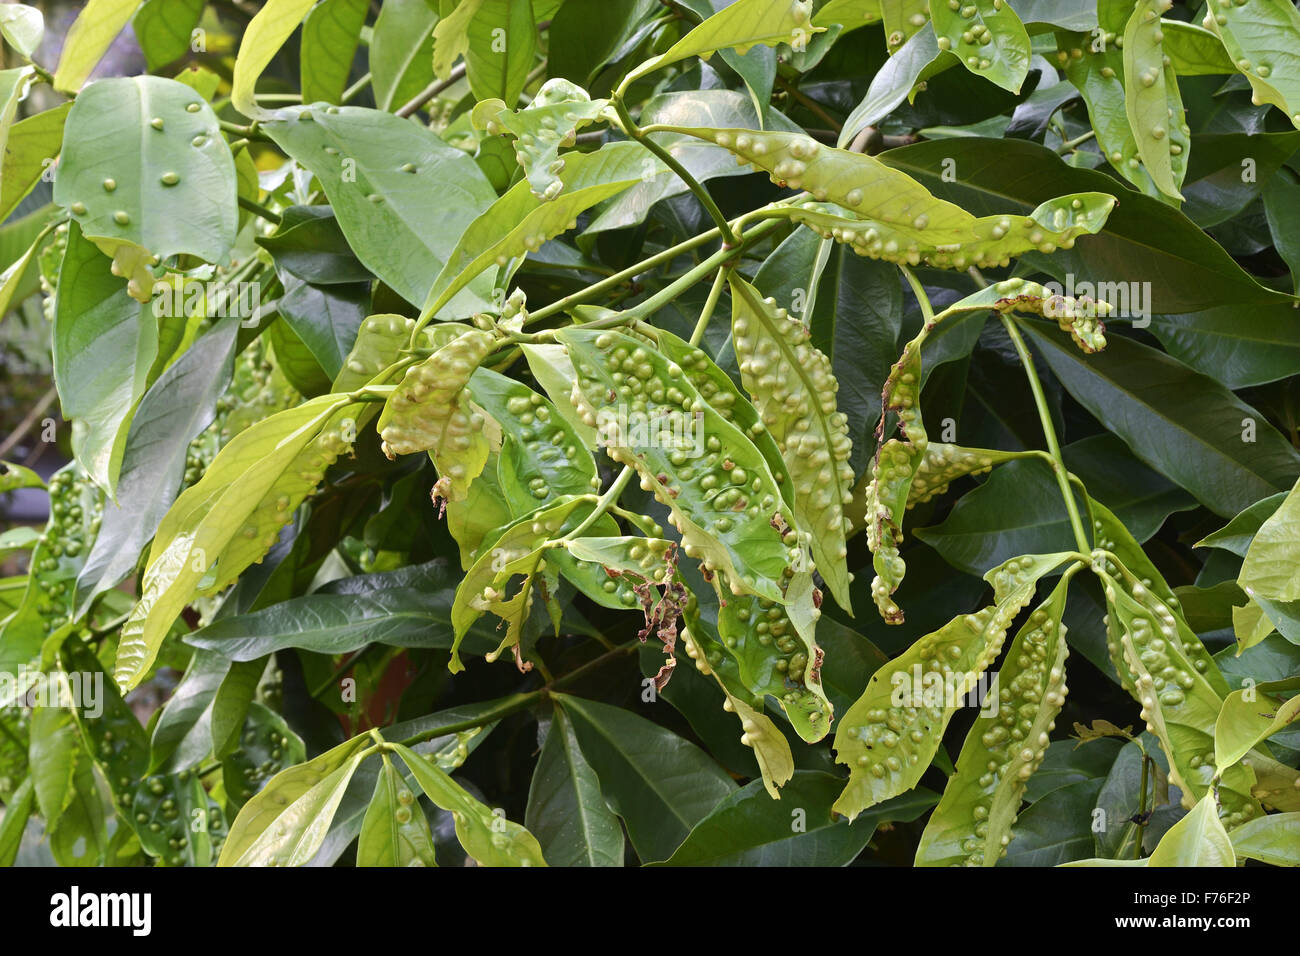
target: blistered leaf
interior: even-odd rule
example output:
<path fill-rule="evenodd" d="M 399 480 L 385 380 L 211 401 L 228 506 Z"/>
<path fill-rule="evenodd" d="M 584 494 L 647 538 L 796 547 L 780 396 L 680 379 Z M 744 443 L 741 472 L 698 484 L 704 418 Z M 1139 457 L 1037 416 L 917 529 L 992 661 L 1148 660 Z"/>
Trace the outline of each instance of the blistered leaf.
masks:
<path fill-rule="evenodd" d="M 1172 826 L 1161 839 L 1147 862 L 1150 867 L 1190 866 L 1197 867 L 1217 866 L 1232 867 L 1236 865 L 1236 858 L 1231 841 L 1220 818 L 1213 796 L 1207 795 L 1184 817 Z"/>
<path fill-rule="evenodd" d="M 485 100 L 478 103 L 472 113 L 473 124 L 493 136 L 508 132 L 515 137 L 514 147 L 516 159 L 525 172 L 533 195 L 544 199 L 553 199 L 564 188 L 559 173 L 564 169 L 565 161 L 559 157 L 559 148 L 574 145 L 577 131 L 597 120 L 608 104 L 604 99 L 592 100 L 585 90 L 562 78 L 553 78 L 543 85 L 531 103 L 517 111 L 510 110 L 502 100 Z"/>
<path fill-rule="evenodd" d="M 1064 561 L 1064 555 L 1040 555 L 1014 559 L 986 576 L 995 586 L 995 603 L 975 613 L 958 616 L 938 630 L 921 638 L 905 652 L 877 670 L 860 698 L 841 719 L 834 742 L 837 761 L 850 767 L 850 779 L 834 808 L 852 819 L 860 812 L 913 787 L 929 767 L 949 720 L 1001 649 L 1008 626 L 1033 597 L 1038 579 Z"/>
<path fill-rule="evenodd" d="M 981 76 L 1014 93 L 1018 93 L 1028 73 L 1031 52 L 1029 35 L 1016 12 L 1003 0 L 965 0 L 955 7 L 944 0 L 935 0 L 930 6 L 940 49 L 952 51 L 972 73 Z"/>
<path fill-rule="evenodd" d="M 1068 651 L 1062 619 L 1069 579 L 1067 574 L 1019 631 L 985 701 L 997 705 L 992 715 L 982 710 L 969 731 L 946 789 L 922 836 L 916 853 L 916 865 L 995 865 L 1014 836 L 1011 829 L 1020 810 L 1026 784 L 1041 762 L 1066 694 L 1064 666 Z"/>
<path fill-rule="evenodd" d="M 1240 71 L 1245 74 L 1253 89 L 1255 102 L 1271 104 L 1280 108 L 1294 125 L 1300 128 L 1300 13 L 1289 0 L 1254 0 L 1250 3 L 1237 3 L 1227 6 L 1217 3 L 1207 9 L 1204 26 L 1218 35 Z"/>
<path fill-rule="evenodd" d="M 386 112 L 364 108 L 331 106 L 323 108 L 300 107 L 278 111 L 275 119 L 263 123 L 261 128 L 283 149 L 318 178 L 356 258 L 406 300 L 417 305 L 424 302 L 432 284 L 467 226 L 495 200 L 495 193 L 472 158 L 422 126 Z M 465 315 L 489 307 L 492 300 L 491 281 L 476 283 L 454 304 Z"/>
<path fill-rule="evenodd" d="M 742 55 L 756 45 L 775 46 L 782 43 L 803 47 L 811 36 L 826 29 L 812 24 L 812 3 L 807 0 L 737 0 L 706 19 L 664 53 L 644 62 L 630 73 L 623 82 L 624 86 L 664 66 L 692 56 L 707 58 L 718 49 L 733 48 Z"/>
<path fill-rule="evenodd" d="M 780 601 L 783 596 L 778 586 L 791 559 L 776 522 L 795 527 L 777 484 L 761 454 L 738 429 L 702 400 L 680 367 L 624 333 L 574 327 L 557 332 L 557 339 L 568 349 L 577 374 L 570 399 L 591 426 L 599 429 L 609 457 L 636 469 L 644 487 L 671 510 L 671 520 L 682 534 L 685 554 L 699 558 L 708 571 L 722 571 L 733 594 L 750 593 Z"/>
<path fill-rule="evenodd" d="M 457 838 L 470 856 L 483 866 L 547 866 L 536 838 L 523 827 L 506 819 L 503 810 L 492 810 L 472 797 L 432 761 L 399 744 L 389 744 L 391 748 L 401 757 L 425 793 L 436 806 L 451 813 L 455 822 Z"/>
<path fill-rule="evenodd" d="M 809 342 L 809 330 L 746 282 L 731 277 L 733 343 L 745 387 L 752 396 L 763 427 L 776 440 L 794 491 L 794 511 L 797 529 L 808 533 L 814 562 L 839 605 L 850 608 L 844 509 L 852 500 L 853 471 L 848 462 L 852 444 L 848 434 L 847 417 L 836 407 L 837 384 L 828 358 Z"/>
<path fill-rule="evenodd" d="M 60 167 L 54 189 L 54 202 L 69 210 L 87 237 L 108 244 L 106 252 L 126 241 L 162 258 L 188 252 L 215 264 L 224 260 L 235 240 L 237 214 L 235 165 L 211 107 L 192 88 L 167 78 L 144 76 L 99 80 L 78 96 L 68 116 Z M 178 207 L 186 209 L 183 217 L 173 214 Z"/>
<path fill-rule="evenodd" d="M 1084 193 L 1064 196 L 1043 203 L 1026 216 L 996 215 L 971 220 L 963 237 L 945 242 L 929 231 L 906 226 L 900 227 L 876 220 L 843 218 L 833 207 L 812 205 L 783 207 L 779 214 L 809 226 L 818 234 L 849 245 L 857 255 L 914 265 L 922 262 L 941 268 L 1008 266 L 1012 258 L 1028 252 L 1051 253 L 1059 249 L 1071 249 L 1078 237 L 1100 232 L 1116 200 L 1106 193 Z"/>
<path fill-rule="evenodd" d="M 1179 199 L 1183 198 L 1174 175 L 1170 130 L 1170 123 L 1183 123 L 1180 115 L 1169 117 L 1168 78 L 1164 65 L 1160 14 L 1171 7 L 1171 0 L 1138 0 L 1124 30 L 1123 57 L 1127 115 L 1136 140 L 1138 153 L 1156 185 L 1163 193 Z"/>
<path fill-rule="evenodd" d="M 1118 579 L 1102 575 L 1108 612 L 1107 645 L 1123 686 L 1143 706 L 1140 715 L 1157 739 L 1169 760 L 1169 781 L 1183 791 L 1185 803 L 1205 799 L 1211 792 L 1211 781 L 1215 776 L 1215 725 L 1223 700 L 1202 674 L 1208 667 L 1187 652 L 1169 607 L 1128 574 Z M 1217 786 L 1217 799 L 1222 805 L 1226 825 L 1234 826 L 1262 813 L 1258 801 L 1251 795 L 1256 775 L 1247 767 L 1239 763 L 1226 770 Z"/>
<path fill-rule="evenodd" d="M 424 361 L 410 368 L 387 400 L 376 426 L 383 441 L 385 454 L 391 457 L 428 450 L 440 474 L 439 494 L 455 500 L 464 499 L 470 483 L 482 470 L 487 460 L 490 445 L 482 428 L 481 414 L 472 409 L 464 392 L 470 377 L 496 345 L 493 334 L 472 328 L 440 348 Z"/>
<path fill-rule="evenodd" d="M 402 775 L 393 767 L 387 754 L 382 754 L 382 766 L 372 799 L 362 824 L 357 849 L 357 866 L 383 866 L 390 867 L 419 866 L 436 866 L 433 842 L 427 819 L 414 794 L 407 787 Z"/>

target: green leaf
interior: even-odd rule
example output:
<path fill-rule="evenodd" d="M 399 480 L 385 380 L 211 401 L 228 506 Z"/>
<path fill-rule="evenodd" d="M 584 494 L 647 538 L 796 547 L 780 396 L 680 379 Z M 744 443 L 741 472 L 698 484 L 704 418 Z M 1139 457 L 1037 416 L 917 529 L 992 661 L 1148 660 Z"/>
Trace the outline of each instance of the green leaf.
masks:
<path fill-rule="evenodd" d="M 625 46 L 659 8 L 658 0 L 642 0 L 613 4 L 600 0 L 566 0 L 555 15 L 548 33 L 548 76 L 565 78 L 580 85 L 587 86 L 598 72 L 622 52 Z"/>
<path fill-rule="evenodd" d="M 1235 691 L 1225 699 L 1214 728 L 1216 772 L 1221 773 L 1238 762 L 1263 740 L 1281 731 L 1300 717 L 1300 696 L 1285 700 L 1265 695 L 1251 688 Z"/>
<path fill-rule="evenodd" d="M 1200 134 L 1192 137 L 1192 150 L 1183 191 L 1186 197 L 1185 214 L 1204 227 L 1218 225 L 1241 213 L 1267 188 L 1271 190 L 1286 178 L 1277 175 L 1284 162 L 1300 147 L 1300 132 L 1249 134 L 1238 133 Z M 1250 163 L 1242 164 L 1247 157 Z"/>
<path fill-rule="evenodd" d="M 1021 806 L 1027 781 L 1037 769 L 1047 751 L 1048 735 L 1063 705 L 1066 691 L 1064 666 L 1068 650 L 1061 621 L 1070 577 L 1067 573 L 1019 631 L 996 678 L 996 690 L 990 691 L 997 710 L 991 715 L 982 710 L 967 735 L 948 785 L 920 840 L 915 861 L 918 866 L 959 865 L 995 865 L 1005 852 L 1004 843 L 1012 838 L 1012 828 Z"/>
<path fill-rule="evenodd" d="M 1163 45 L 1164 54 L 1170 57 L 1170 64 L 1178 76 L 1229 74 L 1236 72 L 1236 67 L 1218 36 L 1203 27 L 1177 20 L 1163 19 L 1160 26 L 1164 34 Z"/>
<path fill-rule="evenodd" d="M 32 776 L 27 776 L 13 793 L 6 804 L 3 818 L 0 822 L 0 865 L 12 867 L 22 844 L 23 835 L 30 817 L 35 807 L 35 794 Z"/>
<path fill-rule="evenodd" d="M 182 493 L 161 521 L 143 578 L 139 602 L 122 628 L 115 679 L 130 689 L 145 676 L 173 622 L 200 586 L 210 591 L 229 583 L 267 551 L 298 504 L 314 491 L 326 468 L 347 446 L 342 420 L 356 417 L 359 406 L 349 404 L 347 397 L 327 395 L 271 416 L 239 434 L 223 448 L 199 482 Z"/>
<path fill-rule="evenodd" d="M 28 87 L 35 74 L 31 67 L 19 67 L 0 71 L 0 155 L 3 155 L 8 133 L 19 103 L 26 95 Z"/>
<path fill-rule="evenodd" d="M 46 233 L 42 233 L 22 255 L 0 274 L 0 320 L 8 313 L 10 306 L 20 304 L 15 298 L 26 292 L 22 289 L 24 277 L 32 260 L 36 257 Z"/>
<path fill-rule="evenodd" d="M 274 115 L 256 104 L 254 95 L 257 81 L 283 45 L 287 41 L 315 4 L 315 0 L 267 0 L 244 30 L 235 63 L 231 93 L 231 104 L 240 112 L 254 120 Z"/>
<path fill-rule="evenodd" d="M 44 34 L 44 18 L 40 10 L 29 5 L 18 3 L 12 3 L 0 7 L 0 33 L 13 49 L 21 55 L 30 58 L 40 44 Z"/>
<path fill-rule="evenodd" d="M 1289 304 L 1243 308 L 1233 305 L 1224 305 L 1189 314 L 1152 316 L 1151 330 L 1169 354 L 1178 360 L 1230 389 L 1237 389 L 1284 379 L 1292 375 L 1300 359 L 1300 317 Z"/>
<path fill-rule="evenodd" d="M 596 774 L 583 754 L 571 721 L 561 707 L 556 707 L 530 786 L 525 824 L 536 837 L 549 864 L 556 866 L 622 866 L 624 861 L 624 838 L 619 820 L 605 803 Z"/>
<path fill-rule="evenodd" d="M 157 325 L 152 314 L 128 293 L 128 281 L 115 275 L 112 262 L 74 225 L 70 227 L 63 263 L 53 331 L 53 366 L 64 416 L 73 422 L 73 451 L 90 476 L 111 495 L 117 485 L 131 418 L 146 389 L 147 376 L 158 352 Z"/>
<path fill-rule="evenodd" d="M 362 823 L 357 851 L 357 866 L 436 866 L 433 841 L 425 814 L 399 772 L 392 765 L 387 754 L 383 754 L 382 767 L 371 802 Z"/>
<path fill-rule="evenodd" d="M 975 0 L 954 8 L 943 0 L 930 4 L 935 30 L 939 38 L 939 48 L 953 52 L 970 71 L 1014 93 L 1018 93 L 1028 73 L 1031 51 L 1029 37 L 1019 17 L 1009 4 L 992 0 Z"/>
<path fill-rule="evenodd" d="M 1065 346 L 1039 324 L 1016 320 L 1028 332 L 1048 364 L 1069 393 L 1127 443 L 1136 456 L 1192 493 L 1202 504 L 1221 515 L 1233 515 L 1259 499 L 1293 484 L 1300 471 L 1300 456 L 1260 414 L 1221 386 L 1152 348 L 1123 337 L 1115 337 L 1104 352 L 1087 356 Z M 1252 442 L 1243 440 L 1247 419 L 1259 425 Z M 1190 393 L 1200 396 L 1194 404 L 1185 399 Z"/>
<path fill-rule="evenodd" d="M 1264 816 L 1248 822 L 1234 829 L 1229 836 L 1236 857 L 1254 859 L 1275 866 L 1300 866 L 1300 811 Z"/>
<path fill-rule="evenodd" d="M 922 143 L 886 151 L 881 160 L 913 176 L 940 197 L 982 211 L 1014 210 L 1023 212 L 1066 192 L 1106 191 L 1121 200 L 1108 216 L 1103 231 L 1068 250 L 1058 250 L 1050 260 L 1035 260 L 1059 279 L 1072 272 L 1075 290 L 1090 281 L 1096 298 L 1106 299 L 1096 284 L 1107 283 L 1105 290 L 1122 290 L 1129 281 L 1148 284 L 1147 311 L 1186 312 L 1222 305 L 1225 300 L 1249 305 L 1291 301 L 1260 285 L 1217 244 L 1181 213 L 1162 202 L 1118 187 L 1112 178 L 1095 171 L 1069 167 L 1053 151 L 1024 140 L 995 140 L 972 137 Z M 1126 300 L 1118 311 L 1142 311 Z"/>
<path fill-rule="evenodd" d="M 1219 817 L 1213 796 L 1201 799 L 1186 816 L 1172 826 L 1159 843 L 1146 864 L 1151 867 L 1178 867 L 1182 866 L 1201 867 L 1215 866 L 1232 867 L 1237 865 L 1232 843 Z"/>
<path fill-rule="evenodd" d="M 465 8 L 473 8 L 466 32 L 465 62 L 468 82 L 475 98 L 479 100 L 497 98 L 512 106 L 517 100 L 533 67 L 537 46 L 537 29 L 532 0 L 461 0 L 461 6 L 445 22 L 449 22 Z M 435 28 L 435 44 L 440 30 Z"/>
<path fill-rule="evenodd" d="M 353 60 L 369 8 L 367 0 L 324 0 L 309 12 L 303 22 L 300 71 L 303 103 L 327 102 L 337 104 L 347 86 Z"/>
<path fill-rule="evenodd" d="M 695 826 L 725 797 L 737 790 L 734 783 L 708 755 L 689 742 L 627 710 L 566 695 L 555 695 L 570 718 L 585 756 L 598 775 L 607 803 L 624 821 L 634 848 L 643 862 L 669 859 Z"/>
<path fill-rule="evenodd" d="M 265 788 L 245 804 L 231 826 L 220 855 L 217 866 L 278 864 L 299 866 L 309 861 L 319 847 L 349 780 L 361 761 L 374 747 L 370 737 L 364 735 L 353 738 L 310 760 L 278 773 Z"/>
<path fill-rule="evenodd" d="M 1081 859 L 1093 851 L 1092 812 L 1104 782 L 1102 778 L 1091 778 L 1055 789 L 1023 811 L 1017 820 L 1016 837 L 1008 848 L 1008 854 L 1001 865 L 1008 866 L 1055 866 Z"/>
<path fill-rule="evenodd" d="M 190 52 L 194 29 L 198 26 L 205 7 L 205 0 L 145 0 L 131 23 L 141 49 L 145 54 L 148 70 L 155 71 L 181 58 Z"/>
<path fill-rule="evenodd" d="M 1249 5 L 1215 6 L 1205 15 L 1204 26 L 1219 36 L 1232 59 L 1250 82 L 1256 102 L 1270 104 L 1279 107 L 1292 123 L 1300 129 L 1300 50 L 1296 47 L 1300 38 L 1300 13 L 1289 0 L 1260 0 Z"/>
<path fill-rule="evenodd" d="M 972 614 L 959 615 L 937 631 L 925 636 L 873 674 L 867 688 L 841 720 L 834 742 L 837 762 L 850 766 L 850 780 L 834 807 L 852 820 L 858 813 L 914 787 L 930 765 L 946 727 L 964 697 L 1001 650 L 1007 628 L 1033 597 L 1037 579 L 1063 563 L 1065 555 L 1051 554 L 1014 559 L 985 576 L 995 584 L 995 604 Z M 922 687 L 910 686 L 925 669 L 943 677 L 937 687 L 927 678 Z"/>
<path fill-rule="evenodd" d="M 1206 536 L 1196 543 L 1194 547 L 1211 547 L 1223 549 L 1244 558 L 1248 552 L 1249 547 L 1259 529 L 1270 516 L 1274 514 L 1289 495 L 1289 492 L 1279 492 L 1254 503 L 1235 516 L 1222 528 Z"/>
<path fill-rule="evenodd" d="M 54 202 L 70 210 L 86 236 L 112 246 L 128 241 L 163 259 L 179 253 L 191 253 L 213 263 L 223 262 L 235 240 L 237 214 L 235 165 L 211 107 L 188 86 L 169 79 L 145 76 L 101 80 L 79 95 L 68 116 L 64 147 L 54 191 Z M 173 215 L 176 208 L 185 208 L 185 216 Z"/>
<path fill-rule="evenodd" d="M 0 221 L 8 218 L 43 176 L 53 175 L 49 165 L 60 152 L 65 122 L 73 104 L 65 103 L 13 124 L 9 129 L 0 171 Z"/>
<path fill-rule="evenodd" d="M 458 575 L 441 559 L 395 571 L 342 579 L 308 595 L 294 598 L 251 613 L 224 617 L 186 636 L 186 643 L 218 653 L 231 661 L 253 661 L 286 648 L 299 648 L 322 654 L 346 654 L 373 643 L 402 647 L 451 647 L 454 635 L 449 619 Z M 491 639 L 491 630 L 483 628 L 483 640 Z"/>
<path fill-rule="evenodd" d="M 862 851 L 880 823 L 891 821 L 910 822 L 934 804 L 935 794 L 918 790 L 867 811 L 852 823 L 834 814 L 831 807 L 843 784 L 843 779 L 824 772 L 798 770 L 784 788 L 781 801 L 773 801 L 756 781 L 729 795 L 698 823 L 664 866 L 729 866 L 736 867 L 791 866 L 827 867 L 848 865 Z"/>
<path fill-rule="evenodd" d="M 956 55 L 940 53 L 933 25 L 929 23 L 912 35 L 903 46 L 895 51 L 873 78 L 865 97 L 846 118 L 837 141 L 837 147 L 846 148 L 864 127 L 874 125 L 894 111 L 906 99 L 910 100 L 926 75 L 956 65 Z"/>
<path fill-rule="evenodd" d="M 741 431 L 704 402 L 678 366 L 672 365 L 657 351 L 645 348 L 627 334 L 572 327 L 556 333 L 557 340 L 566 346 L 578 372 L 572 398 L 590 425 L 600 427 L 607 453 L 615 460 L 634 467 L 659 502 L 668 506 L 688 556 L 699 558 L 706 568 L 724 573 L 732 594 L 749 593 L 782 602 L 779 586 L 791 555 L 772 521 L 779 519 L 788 528 L 795 527 L 773 476 L 761 454 Z M 661 399 L 645 389 L 651 381 L 670 387 Z M 659 431 L 665 427 L 677 430 L 669 440 L 661 441 Z M 625 413 L 620 420 L 616 398 L 623 400 Z M 644 413 L 632 402 L 645 401 Z"/>
<path fill-rule="evenodd" d="M 1124 29 L 1123 56 L 1127 115 L 1136 140 L 1138 152 L 1157 187 L 1165 194 L 1182 199 L 1174 173 L 1169 124 L 1182 122 L 1182 116 L 1170 117 L 1167 84 L 1173 80 L 1164 67 L 1160 14 L 1170 7 L 1170 0 L 1138 0 Z"/>
<path fill-rule="evenodd" d="M 61 93 L 76 93 L 90 75 L 113 41 L 126 25 L 140 4 L 141 0 L 88 0 L 65 36 L 58 65 L 54 75 L 53 87 Z"/>
<path fill-rule="evenodd" d="M 282 111 L 261 127 L 284 150 L 309 169 L 321 183 L 351 248 L 367 268 L 413 305 L 423 303 L 462 233 L 495 200 L 495 193 L 472 159 L 422 126 L 381 111 L 352 107 L 305 108 Z M 453 304 L 464 316 L 491 306 L 491 283 L 478 284 Z"/>
<path fill-rule="evenodd" d="M 458 293 L 493 265 L 504 267 L 513 259 L 538 250 L 548 240 L 576 227 L 576 217 L 592 206 L 622 191 L 634 182 L 631 173 L 615 165 L 609 172 L 620 178 L 612 180 L 606 178 L 605 160 L 619 153 L 602 149 L 590 154 L 566 154 L 565 167 L 559 176 L 565 188 L 555 198 L 543 200 L 534 195 L 527 181 L 517 184 L 466 228 L 435 281 L 422 310 L 422 318 L 438 315 L 445 306 L 456 307 Z"/>
<path fill-rule="evenodd" d="M 503 810 L 492 810 L 472 797 L 433 761 L 399 744 L 389 744 L 411 771 L 420 787 L 435 805 L 453 815 L 457 838 L 469 856 L 483 866 L 527 867 L 547 865 L 537 840 L 527 829 L 506 819 Z"/>
<path fill-rule="evenodd" d="M 628 74 L 621 85 L 625 88 L 637 79 L 669 64 L 694 56 L 706 59 L 715 51 L 726 48 L 733 48 L 742 55 L 756 45 L 773 46 L 784 43 L 801 49 L 812 36 L 826 29 L 812 23 L 812 4 L 806 0 L 736 0 L 696 26 L 666 52 L 644 62 Z"/>
<path fill-rule="evenodd" d="M 1300 601 L 1300 552 L 1296 545 L 1300 532 L 1300 484 L 1297 484 L 1269 517 L 1259 526 L 1245 555 L 1237 581 L 1248 595 L 1278 601 Z"/>
<path fill-rule="evenodd" d="M 850 606 L 845 539 L 847 524 L 842 508 L 852 501 L 853 471 L 848 461 L 852 446 L 845 415 L 836 407 L 835 396 L 838 386 L 828 358 L 808 341 L 811 333 L 771 299 L 763 299 L 754 287 L 732 275 L 730 280 L 733 308 L 732 325 L 733 341 L 743 380 L 766 431 L 772 435 L 780 449 L 793 487 L 796 527 L 809 532 L 814 562 L 838 603 L 847 610 Z"/>
<path fill-rule="evenodd" d="M 432 66 L 434 28 L 438 21 L 437 11 L 425 0 L 388 0 L 382 7 L 375 21 L 370 50 L 370 65 L 376 105 L 381 110 L 393 112 L 412 99 L 432 82 L 434 76 Z"/>

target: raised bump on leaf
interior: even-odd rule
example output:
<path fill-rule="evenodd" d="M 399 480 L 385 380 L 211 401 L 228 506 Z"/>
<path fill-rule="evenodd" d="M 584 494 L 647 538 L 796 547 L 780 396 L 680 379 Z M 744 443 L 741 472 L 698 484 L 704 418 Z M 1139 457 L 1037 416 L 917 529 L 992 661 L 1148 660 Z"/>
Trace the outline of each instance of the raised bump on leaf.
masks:
<path fill-rule="evenodd" d="M 670 509 L 670 521 L 681 531 L 685 554 L 700 559 L 707 573 L 722 570 L 733 593 L 754 593 L 777 601 L 784 600 L 778 585 L 793 558 L 777 527 L 792 528 L 796 524 L 762 455 L 742 432 L 703 400 L 678 365 L 624 333 L 570 327 L 555 334 L 568 350 L 577 375 L 569 398 L 592 428 L 599 424 L 609 457 L 636 468 L 644 488 Z"/>
<path fill-rule="evenodd" d="M 914 861 L 917 866 L 963 865 L 992 867 L 1005 852 L 1028 780 L 1041 763 L 1067 692 L 1064 668 L 1068 650 L 1062 618 L 1070 576 L 1067 571 L 1049 597 L 1033 613 L 1012 642 L 1003 665 L 996 676 L 996 713 L 977 717 L 964 742 L 952 776 L 921 837 Z"/>
<path fill-rule="evenodd" d="M 837 384 L 828 358 L 811 344 L 808 329 L 747 283 L 733 276 L 731 282 L 733 308 L 732 327 L 733 341 L 744 385 L 753 398 L 764 428 L 775 439 L 794 487 L 794 511 L 798 529 L 808 533 L 815 564 L 839 604 L 849 610 L 849 576 L 846 560 L 844 507 L 852 501 L 853 470 L 848 463 L 851 450 L 847 418 L 836 406 Z"/>
<path fill-rule="evenodd" d="M 915 786 L 930 764 L 947 725 L 961 700 L 1000 652 L 1008 626 L 1033 597 L 1038 577 L 1054 567 L 1048 559 L 1061 556 L 1035 556 L 1012 560 L 989 574 L 1004 574 L 1000 602 L 970 614 L 959 615 L 943 627 L 923 637 L 873 674 L 865 691 L 840 720 L 834 743 L 837 761 L 850 767 L 849 782 L 833 808 L 853 820 L 858 813 Z M 921 675 L 921 687 L 915 687 L 916 675 Z"/>

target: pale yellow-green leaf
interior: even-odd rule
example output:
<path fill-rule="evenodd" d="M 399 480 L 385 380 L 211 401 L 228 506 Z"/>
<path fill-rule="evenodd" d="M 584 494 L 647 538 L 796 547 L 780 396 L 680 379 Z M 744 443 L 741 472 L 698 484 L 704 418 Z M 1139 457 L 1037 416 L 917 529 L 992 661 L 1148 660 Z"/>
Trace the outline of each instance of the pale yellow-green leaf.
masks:
<path fill-rule="evenodd" d="M 1214 730 L 1215 744 L 1216 772 L 1220 773 L 1240 760 L 1262 740 L 1279 732 L 1300 717 L 1300 696 L 1284 700 L 1264 695 L 1254 686 L 1233 692 L 1226 698 L 1216 721 Z"/>
<path fill-rule="evenodd" d="M 1229 834 L 1236 856 L 1257 860 L 1275 866 L 1300 867 L 1300 811 L 1263 816 L 1247 822 L 1236 828 Z"/>
<path fill-rule="evenodd" d="M 1147 862 L 1150 867 L 1232 867 L 1237 865 L 1232 843 L 1218 815 L 1218 809 L 1212 796 L 1207 795 L 1185 816 L 1171 827 L 1163 836 Z"/>
<path fill-rule="evenodd" d="M 1260 643 L 1272 633 L 1274 629 L 1272 622 L 1257 603 L 1252 600 L 1242 607 L 1232 607 L 1231 613 L 1234 635 L 1237 641 L 1236 656 L 1240 656 L 1247 649 Z"/>
<path fill-rule="evenodd" d="M 454 11 L 440 20 L 434 29 L 433 72 L 438 78 L 444 80 L 448 79 L 455 61 L 467 52 L 469 45 L 469 28 L 475 14 L 482 5 L 483 0 L 460 0 Z"/>
<path fill-rule="evenodd" d="M 490 809 L 473 797 L 431 761 L 399 744 L 391 744 L 392 748 L 403 760 L 424 792 L 435 805 L 452 814 L 458 839 L 468 854 L 482 866 L 546 866 L 540 846 L 535 837 L 522 826 L 507 820 L 502 808 Z"/>
<path fill-rule="evenodd" d="M 66 93 L 75 93 L 80 89 L 117 36 L 124 28 L 140 5 L 141 0 L 89 0 L 67 33 L 54 77 L 54 89 Z"/>
<path fill-rule="evenodd" d="M 320 782 L 348 764 L 373 742 L 364 735 L 349 740 L 306 762 L 288 768 L 275 775 L 263 789 L 245 803 L 231 826 L 218 862 L 219 866 L 235 865 L 285 810 Z"/>
<path fill-rule="evenodd" d="M 1300 601 L 1300 483 L 1297 483 L 1274 513 L 1260 526 L 1247 551 L 1237 582 L 1247 594 L 1275 601 Z"/>
<path fill-rule="evenodd" d="M 232 79 L 231 104 L 249 118 L 260 118 L 271 114 L 257 105 L 254 96 L 257 80 L 314 5 L 315 0 L 268 0 L 245 29 L 236 60 Z"/>
<path fill-rule="evenodd" d="M 736 0 L 699 24 L 664 53 L 644 62 L 631 72 L 622 83 L 624 89 L 633 81 L 661 67 L 694 56 L 708 57 L 716 50 L 734 48 L 742 55 L 755 45 L 775 46 L 784 42 L 798 49 L 805 46 L 812 35 L 827 29 L 812 23 L 812 3 L 808 0 Z"/>

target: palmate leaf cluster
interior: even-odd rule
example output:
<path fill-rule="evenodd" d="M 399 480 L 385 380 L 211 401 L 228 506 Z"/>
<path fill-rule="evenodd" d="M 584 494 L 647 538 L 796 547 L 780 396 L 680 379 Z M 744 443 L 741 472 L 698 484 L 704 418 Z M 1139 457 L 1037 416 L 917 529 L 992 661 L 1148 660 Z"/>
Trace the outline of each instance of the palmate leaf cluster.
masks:
<path fill-rule="evenodd" d="M 0 536 L 23 572 L 0 580 L 1 860 L 69 865 L 848 865 L 1169 865 L 1300 864 L 1300 741 L 1293 726 L 1300 672 L 1300 331 L 1297 325 L 1300 17 L 1289 0 L 1172 5 L 1166 0 L 592 2 L 570 0 L 268 0 L 256 12 L 221 2 L 90 0 L 47 65 L 39 11 L 2 7 L 0 314 L 48 340 L 68 462 L 49 478 L 5 463 L 0 489 L 45 488 L 50 522 Z M 134 36 L 148 70 L 107 77 L 95 69 L 122 31 Z"/>

